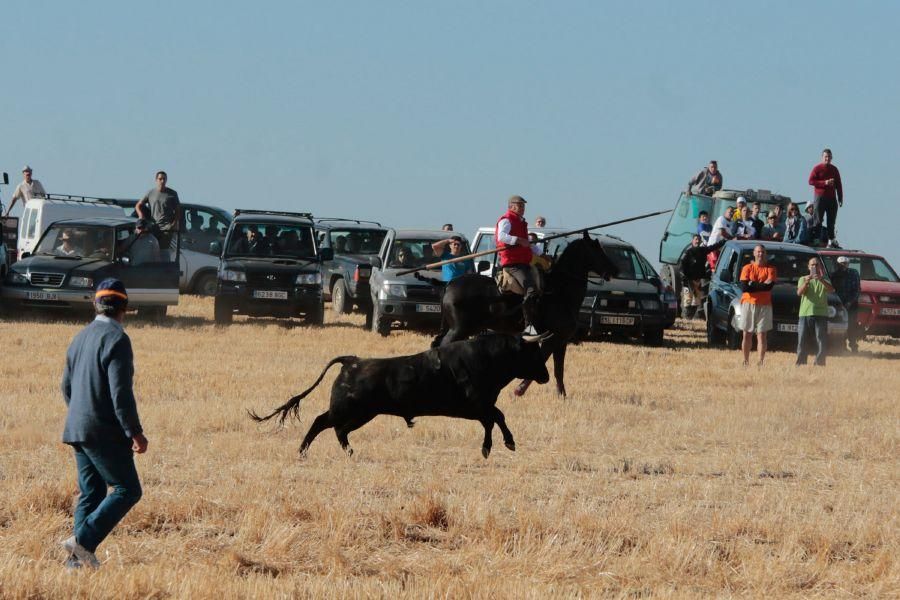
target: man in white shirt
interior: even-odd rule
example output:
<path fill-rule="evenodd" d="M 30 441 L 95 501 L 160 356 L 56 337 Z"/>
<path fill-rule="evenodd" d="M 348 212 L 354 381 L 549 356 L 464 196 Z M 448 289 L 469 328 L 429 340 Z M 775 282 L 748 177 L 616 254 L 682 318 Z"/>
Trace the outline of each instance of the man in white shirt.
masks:
<path fill-rule="evenodd" d="M 725 213 L 716 220 L 712 228 L 707 244 L 709 246 L 715 245 L 722 240 L 727 240 L 732 238 L 731 228 L 732 224 L 731 219 L 734 212 L 734 208 L 730 206 L 725 209 Z M 719 252 L 715 251 L 707 254 L 707 259 L 711 270 L 714 270 L 718 258 Z"/>
<path fill-rule="evenodd" d="M 32 178 L 32 170 L 30 166 L 26 165 L 23 169 L 23 175 L 24 179 L 16 188 L 11 198 L 10 204 L 4 216 L 9 216 L 13 207 L 20 198 L 25 205 L 30 198 L 38 197 L 46 197 L 46 191 L 39 181 Z"/>
<path fill-rule="evenodd" d="M 539 293 L 531 267 L 531 263 L 534 253 L 529 240 L 527 223 L 524 218 L 526 200 L 519 196 L 512 196 L 508 202 L 508 211 L 498 219 L 495 231 L 495 237 L 501 266 L 505 274 L 513 278 L 521 286 L 525 293 L 523 301 L 523 314 L 526 327 L 533 327 L 536 307 L 537 298 Z"/>

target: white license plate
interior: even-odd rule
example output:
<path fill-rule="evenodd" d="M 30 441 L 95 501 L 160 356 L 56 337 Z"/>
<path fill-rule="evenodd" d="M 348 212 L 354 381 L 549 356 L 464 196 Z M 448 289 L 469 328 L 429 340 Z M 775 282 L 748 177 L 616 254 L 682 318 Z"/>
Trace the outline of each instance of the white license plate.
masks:
<path fill-rule="evenodd" d="M 782 332 L 790 332 L 794 333 L 798 332 L 798 325 L 789 323 L 782 323 L 777 325 L 777 331 Z"/>
<path fill-rule="evenodd" d="M 58 294 L 39 291 L 28 291 L 26 294 L 27 299 L 36 300 L 43 300 L 54 301 L 58 300 Z"/>
<path fill-rule="evenodd" d="M 883 307 L 880 311 L 882 315 L 900 316 L 900 308 Z"/>
<path fill-rule="evenodd" d="M 253 297 L 263 299 L 288 300 L 288 291 L 258 290 L 253 290 Z"/>
<path fill-rule="evenodd" d="M 441 309 L 440 305 L 432 304 L 416 304 L 416 311 L 422 313 L 440 313 Z"/>
<path fill-rule="evenodd" d="M 603 316 L 602 316 L 600 316 L 600 324 L 619 325 L 634 325 L 635 321 L 634 317 Z"/>

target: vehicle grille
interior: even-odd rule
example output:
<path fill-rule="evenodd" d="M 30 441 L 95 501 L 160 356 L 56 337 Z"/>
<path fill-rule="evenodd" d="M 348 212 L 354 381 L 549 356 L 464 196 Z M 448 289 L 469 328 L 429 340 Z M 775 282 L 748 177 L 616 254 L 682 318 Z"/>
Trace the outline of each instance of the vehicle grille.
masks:
<path fill-rule="evenodd" d="M 247 272 L 247 286 L 259 289 L 282 289 L 293 286 L 296 279 L 296 274 L 288 273 L 261 273 Z"/>
<path fill-rule="evenodd" d="M 432 287 L 417 287 L 411 286 L 407 288 L 407 298 L 417 300 L 431 300 L 436 301 L 440 299 L 440 291 Z"/>
<path fill-rule="evenodd" d="M 31 285 L 39 287 L 61 287 L 64 278 L 64 274 L 50 273 L 39 273 L 31 272 L 29 278 Z"/>

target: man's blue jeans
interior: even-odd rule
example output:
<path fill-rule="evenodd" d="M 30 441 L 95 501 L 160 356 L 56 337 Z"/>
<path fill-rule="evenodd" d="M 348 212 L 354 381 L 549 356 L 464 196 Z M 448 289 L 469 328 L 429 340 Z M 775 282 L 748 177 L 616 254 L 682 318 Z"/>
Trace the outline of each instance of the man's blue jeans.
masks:
<path fill-rule="evenodd" d="M 826 362 L 827 336 L 827 317 L 823 316 L 810 316 L 808 317 L 799 317 L 798 328 L 798 336 L 797 357 L 796 364 L 803 365 L 807 363 L 808 351 L 807 349 L 814 334 L 817 347 L 814 365 L 825 366 Z"/>
<path fill-rule="evenodd" d="M 117 524 L 140 499 L 142 491 L 130 446 L 123 444 L 74 444 L 74 448 L 80 493 L 74 516 L 74 530 L 76 541 L 92 553 Z M 113 492 L 107 495 L 107 487 L 113 487 Z"/>

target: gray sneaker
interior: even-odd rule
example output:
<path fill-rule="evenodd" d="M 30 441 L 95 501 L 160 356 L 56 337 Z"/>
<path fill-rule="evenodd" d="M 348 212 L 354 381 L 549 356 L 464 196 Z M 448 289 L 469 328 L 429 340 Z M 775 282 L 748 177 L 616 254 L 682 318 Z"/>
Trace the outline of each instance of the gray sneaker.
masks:
<path fill-rule="evenodd" d="M 74 536 L 72 536 L 61 543 L 64 549 L 71 555 L 75 557 L 81 566 L 87 566 L 95 569 L 99 568 L 101 563 L 97 558 L 94 553 L 88 550 L 79 544 Z"/>
<path fill-rule="evenodd" d="M 74 570 L 82 568 L 82 564 L 74 554 L 70 554 L 64 563 L 64 565 L 67 569 Z"/>

